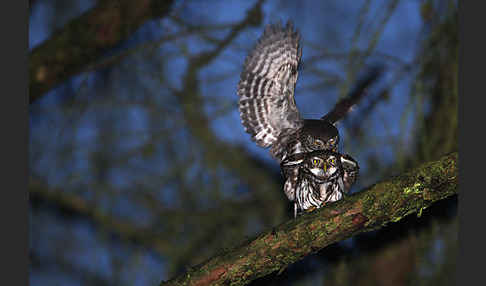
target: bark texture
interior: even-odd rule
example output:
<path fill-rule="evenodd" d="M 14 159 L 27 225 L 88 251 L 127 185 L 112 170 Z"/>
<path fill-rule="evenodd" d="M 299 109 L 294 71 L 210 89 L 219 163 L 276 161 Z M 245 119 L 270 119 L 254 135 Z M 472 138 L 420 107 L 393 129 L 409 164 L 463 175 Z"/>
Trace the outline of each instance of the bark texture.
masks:
<path fill-rule="evenodd" d="M 160 285 L 244 285 L 258 278 L 269 274 L 275 271 L 282 271 L 290 264 L 333 243 L 343 240 L 359 233 L 374 230 L 382 227 L 391 222 L 397 222 L 406 216 L 416 212 L 419 217 L 424 210 L 435 202 L 457 194 L 458 173 L 457 164 L 458 156 L 457 152 L 445 156 L 436 161 L 426 163 L 406 173 L 376 184 L 362 191 L 330 205 L 286 222 L 231 250 L 215 256 L 185 273 Z"/>

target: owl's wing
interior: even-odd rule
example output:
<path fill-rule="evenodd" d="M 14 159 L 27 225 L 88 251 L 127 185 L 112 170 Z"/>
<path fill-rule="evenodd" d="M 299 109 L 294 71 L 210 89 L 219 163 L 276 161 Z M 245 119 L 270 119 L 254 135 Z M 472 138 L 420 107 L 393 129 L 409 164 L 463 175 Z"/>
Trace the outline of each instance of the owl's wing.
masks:
<path fill-rule="evenodd" d="M 285 179 L 284 192 L 290 201 L 295 201 L 295 191 L 298 186 L 299 173 L 300 165 L 305 159 L 306 153 L 298 153 L 289 156 L 284 160 L 280 164 L 283 175 Z"/>
<path fill-rule="evenodd" d="M 252 140 L 262 147 L 269 147 L 275 142 L 283 130 L 289 131 L 299 129 L 304 124 L 294 101 L 294 90 L 298 75 L 297 69 L 300 61 L 302 51 L 299 44 L 300 36 L 298 32 L 293 30 L 293 26 L 289 21 L 285 27 L 280 24 L 268 25 L 254 48 L 246 58 L 237 91 L 239 98 L 239 108 L 241 120 L 246 132 L 252 136 Z"/>
<path fill-rule="evenodd" d="M 345 117 L 345 116 L 352 108 L 355 105 L 365 96 L 367 95 L 367 88 L 377 81 L 383 72 L 384 71 L 384 67 L 380 65 L 375 65 L 369 70 L 367 75 L 359 80 L 354 87 L 348 96 L 342 99 L 335 104 L 334 108 L 320 119 L 325 120 L 333 124 L 338 121 Z"/>
<path fill-rule="evenodd" d="M 351 187 L 356 181 L 359 175 L 359 166 L 357 161 L 352 158 L 352 157 L 344 153 L 341 157 L 341 162 L 343 170 L 343 177 L 344 187 L 345 185 L 344 191 L 345 193 L 349 192 L 349 191 Z"/>

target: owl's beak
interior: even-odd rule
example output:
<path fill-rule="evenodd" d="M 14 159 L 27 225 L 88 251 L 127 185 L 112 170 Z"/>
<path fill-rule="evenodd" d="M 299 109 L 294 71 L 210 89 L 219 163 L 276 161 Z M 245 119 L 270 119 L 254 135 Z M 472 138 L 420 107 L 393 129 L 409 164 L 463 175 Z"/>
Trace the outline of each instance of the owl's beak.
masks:
<path fill-rule="evenodd" d="M 324 172 L 328 171 L 327 170 L 327 164 L 328 163 L 324 162 L 323 167 Z"/>

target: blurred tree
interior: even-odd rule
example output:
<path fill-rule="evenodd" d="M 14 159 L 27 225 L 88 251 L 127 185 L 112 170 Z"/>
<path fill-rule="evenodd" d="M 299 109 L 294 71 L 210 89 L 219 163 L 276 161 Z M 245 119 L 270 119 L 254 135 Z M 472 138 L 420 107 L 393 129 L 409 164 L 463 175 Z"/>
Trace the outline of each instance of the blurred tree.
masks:
<path fill-rule="evenodd" d="M 342 135 L 342 148 L 358 160 L 361 166 L 361 175 L 356 190 L 457 150 L 457 1 L 389 1 L 367 0 L 354 3 L 303 1 L 297 5 L 287 1 L 104 1 L 79 1 L 67 6 L 59 1 L 30 1 L 31 24 L 30 81 L 30 122 L 31 284 L 142 285 L 155 285 L 258 233 L 293 217 L 291 207 L 281 190 L 282 182 L 278 167 L 264 150 L 257 149 L 243 131 L 238 117 L 235 91 L 244 58 L 267 23 L 291 18 L 301 32 L 304 50 L 296 100 L 305 117 L 318 118 L 349 90 L 368 65 L 378 61 L 387 64 L 387 75 L 338 128 Z M 333 245 L 290 266 L 279 275 L 275 273 L 252 283 L 266 285 L 378 285 L 425 285 L 446 284 L 453 281 L 457 236 L 456 198 L 424 211 L 421 218 L 407 218 L 382 230 Z"/>

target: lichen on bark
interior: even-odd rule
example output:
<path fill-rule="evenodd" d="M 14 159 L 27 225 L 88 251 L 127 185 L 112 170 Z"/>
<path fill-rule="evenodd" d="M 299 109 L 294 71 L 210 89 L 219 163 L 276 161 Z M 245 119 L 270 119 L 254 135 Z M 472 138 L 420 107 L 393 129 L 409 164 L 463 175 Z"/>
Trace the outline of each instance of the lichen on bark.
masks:
<path fill-rule="evenodd" d="M 408 172 L 378 183 L 366 189 L 327 206 L 283 223 L 271 230 L 267 231 L 231 250 L 215 256 L 181 275 L 160 285 L 244 285 L 258 278 L 280 270 L 310 254 L 314 253 L 331 244 L 350 237 L 359 233 L 378 229 L 389 223 L 398 222 L 404 217 L 413 213 L 421 214 L 425 208 L 437 201 L 451 196 L 457 193 L 457 160 L 458 156 L 457 152 L 444 156 L 439 160 L 426 163 Z"/>

